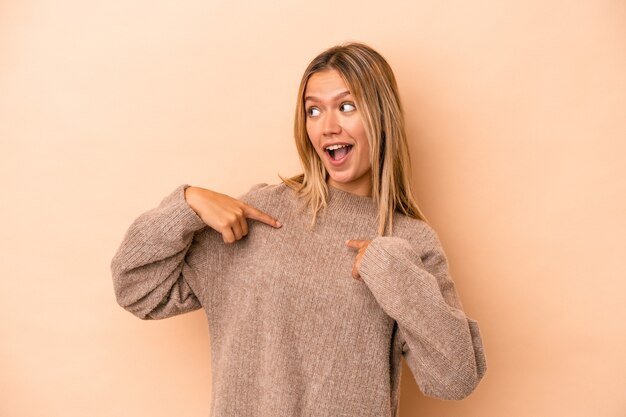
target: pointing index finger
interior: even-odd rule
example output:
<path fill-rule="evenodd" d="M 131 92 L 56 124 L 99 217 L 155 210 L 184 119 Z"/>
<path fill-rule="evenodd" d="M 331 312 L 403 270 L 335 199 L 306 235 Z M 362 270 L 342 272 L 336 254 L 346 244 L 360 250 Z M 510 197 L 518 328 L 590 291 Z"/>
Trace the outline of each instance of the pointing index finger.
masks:
<path fill-rule="evenodd" d="M 346 245 L 352 248 L 359 249 L 364 246 L 367 241 L 365 240 L 346 240 Z"/>
<path fill-rule="evenodd" d="M 244 213 L 247 218 L 249 218 L 260 221 L 276 228 L 280 228 L 282 225 L 280 222 L 269 215 L 259 210 L 254 207 L 248 205 L 244 205 Z"/>

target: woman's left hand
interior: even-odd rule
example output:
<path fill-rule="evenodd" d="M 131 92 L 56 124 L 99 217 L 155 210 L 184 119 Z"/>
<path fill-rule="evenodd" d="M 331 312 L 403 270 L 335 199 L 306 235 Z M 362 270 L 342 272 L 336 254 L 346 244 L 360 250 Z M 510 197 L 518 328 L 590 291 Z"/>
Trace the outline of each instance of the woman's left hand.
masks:
<path fill-rule="evenodd" d="M 347 240 L 346 242 L 347 246 L 351 248 L 358 249 L 356 256 L 354 265 L 352 271 L 352 277 L 355 279 L 360 279 L 359 269 L 361 262 L 363 256 L 367 248 L 371 241 L 372 240 Z"/>

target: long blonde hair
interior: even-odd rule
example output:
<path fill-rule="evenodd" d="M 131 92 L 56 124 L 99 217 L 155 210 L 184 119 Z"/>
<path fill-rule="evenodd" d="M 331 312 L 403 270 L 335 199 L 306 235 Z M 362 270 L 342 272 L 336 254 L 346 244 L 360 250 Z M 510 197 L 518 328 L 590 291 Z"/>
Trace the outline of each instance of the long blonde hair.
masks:
<path fill-rule="evenodd" d="M 379 235 L 384 236 L 388 224 L 390 236 L 393 232 L 393 212 L 396 210 L 410 217 L 426 221 L 425 217 L 419 209 L 411 189 L 411 164 L 405 130 L 404 119 L 396 82 L 391 67 L 380 54 L 365 44 L 353 42 L 332 47 L 315 57 L 304 72 L 299 86 L 294 123 L 294 133 L 296 145 L 304 173 L 288 178 L 278 175 L 285 184 L 296 191 L 313 213 L 311 227 L 314 226 L 319 209 L 327 207 L 328 198 L 327 171 L 312 145 L 307 133 L 304 94 L 308 80 L 315 73 L 326 70 L 334 69 L 340 74 L 350 91 L 362 116 L 370 147 L 372 183 L 372 196 L 378 208 Z"/>

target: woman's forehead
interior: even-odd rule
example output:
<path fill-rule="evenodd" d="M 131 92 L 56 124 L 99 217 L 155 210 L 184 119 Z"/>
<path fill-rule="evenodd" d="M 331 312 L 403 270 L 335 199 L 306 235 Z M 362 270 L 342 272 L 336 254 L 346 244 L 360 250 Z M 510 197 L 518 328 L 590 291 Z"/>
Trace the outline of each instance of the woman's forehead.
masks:
<path fill-rule="evenodd" d="M 331 69 L 320 71 L 315 73 L 310 76 L 305 89 L 305 100 L 308 98 L 331 98 L 340 95 L 346 95 L 343 93 L 347 92 L 350 93 L 349 88 L 337 70 Z"/>

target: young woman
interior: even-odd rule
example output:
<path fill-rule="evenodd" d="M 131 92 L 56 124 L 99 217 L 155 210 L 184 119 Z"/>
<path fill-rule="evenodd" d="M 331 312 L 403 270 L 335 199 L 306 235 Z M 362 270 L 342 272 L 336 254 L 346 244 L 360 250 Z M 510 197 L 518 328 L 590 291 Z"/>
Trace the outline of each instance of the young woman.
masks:
<path fill-rule="evenodd" d="M 411 170 L 401 106 L 392 70 L 382 56 L 364 44 L 352 43 L 327 49 L 312 61 L 301 80 L 295 114 L 295 138 L 304 173 L 276 184 L 257 184 L 237 199 L 212 190 L 181 184 L 156 206 L 133 221 L 111 263 L 116 297 L 120 305 L 142 319 L 161 319 L 202 308 L 207 315 L 210 333 L 213 386 L 211 416 L 397 416 L 401 360 L 403 356 L 423 394 L 443 399 L 462 399 L 471 393 L 485 374 L 486 364 L 478 323 L 465 315 L 448 271 L 447 259 L 436 232 L 428 225 L 411 192 Z"/>

